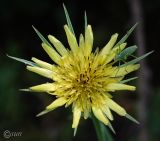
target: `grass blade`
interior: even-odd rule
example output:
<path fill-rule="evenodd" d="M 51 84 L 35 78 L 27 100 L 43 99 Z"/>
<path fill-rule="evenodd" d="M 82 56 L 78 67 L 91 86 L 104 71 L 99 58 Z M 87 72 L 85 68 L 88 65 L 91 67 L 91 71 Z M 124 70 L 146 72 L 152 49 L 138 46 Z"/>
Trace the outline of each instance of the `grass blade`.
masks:
<path fill-rule="evenodd" d="M 67 10 L 64 4 L 63 5 L 63 6 L 66 18 L 67 22 L 67 24 L 72 33 L 75 35 L 71 21 Z"/>

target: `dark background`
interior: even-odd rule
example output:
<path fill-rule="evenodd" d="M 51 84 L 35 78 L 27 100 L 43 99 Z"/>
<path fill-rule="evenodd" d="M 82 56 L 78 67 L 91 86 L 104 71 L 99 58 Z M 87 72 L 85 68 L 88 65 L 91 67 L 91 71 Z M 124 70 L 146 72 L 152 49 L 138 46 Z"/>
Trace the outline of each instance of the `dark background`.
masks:
<path fill-rule="evenodd" d="M 139 120 L 140 119 L 141 125 L 137 125 L 126 119 L 118 116 L 114 114 L 115 118 L 113 125 L 116 131 L 116 135 L 112 135 L 115 141 L 146 141 L 159 141 L 160 137 L 160 87 L 159 51 L 160 17 L 160 0 L 141 0 L 139 5 L 141 14 L 139 20 L 135 21 L 133 10 L 137 11 L 133 5 L 131 0 L 102 0 L 95 1 L 73 0 L 28 0 L 24 1 L 20 0 L 0 0 L 0 44 L 1 51 L 0 58 L 0 140 L 8 140 L 3 137 L 4 130 L 8 130 L 12 132 L 22 132 L 22 135 L 18 137 L 11 137 L 10 140 L 21 141 L 33 141 L 37 140 L 42 141 L 69 141 L 73 140 L 80 141 L 97 140 L 95 130 L 90 119 L 87 120 L 81 119 L 80 125 L 76 137 L 73 138 L 73 131 L 71 127 L 72 121 L 72 116 L 71 109 L 60 108 L 44 116 L 38 118 L 34 116 L 43 110 L 53 100 L 52 96 L 41 93 L 27 93 L 19 91 L 20 88 L 26 88 L 33 85 L 40 84 L 48 80 L 31 72 L 26 71 L 25 65 L 7 58 L 4 54 L 7 53 L 11 55 L 29 60 L 33 56 L 51 63 L 52 62 L 40 46 L 41 42 L 32 28 L 32 24 L 44 35 L 52 34 L 62 41 L 67 47 L 67 43 L 63 27 L 66 22 L 62 4 L 64 1 L 70 15 L 77 37 L 78 37 L 81 32 L 84 32 L 84 11 L 87 10 L 88 23 L 92 25 L 94 36 L 94 47 L 103 47 L 109 39 L 112 34 L 118 32 L 120 37 L 133 25 L 137 22 L 143 29 L 140 35 L 145 39 L 142 41 L 145 45 L 144 51 L 147 52 L 154 50 L 155 52 L 146 59 L 147 69 L 149 75 L 149 79 L 147 79 L 147 85 L 136 81 L 130 83 L 139 87 L 150 86 L 145 88 L 149 91 L 149 95 L 142 94 L 137 91 L 132 93 L 128 92 L 122 92 L 114 97 L 119 104 L 125 107 L 128 112 Z M 136 38 L 136 30 L 128 40 L 128 45 L 138 44 Z M 147 101 L 143 109 L 140 105 L 145 101 Z M 141 78 L 145 77 L 143 73 L 139 73 L 139 77 Z M 142 119 L 144 114 L 145 120 Z"/>

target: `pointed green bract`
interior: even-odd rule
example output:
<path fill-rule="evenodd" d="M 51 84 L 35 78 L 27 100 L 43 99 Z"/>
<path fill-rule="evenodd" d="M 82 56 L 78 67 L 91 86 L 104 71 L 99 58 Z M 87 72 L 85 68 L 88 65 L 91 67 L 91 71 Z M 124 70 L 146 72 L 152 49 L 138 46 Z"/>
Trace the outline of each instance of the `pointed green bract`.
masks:
<path fill-rule="evenodd" d="M 140 124 L 139 122 L 130 115 L 128 114 L 127 114 L 124 116 L 135 123 Z"/>
<path fill-rule="evenodd" d="M 122 65 L 120 65 L 120 67 L 124 67 L 130 65 L 132 65 L 140 61 L 155 51 L 151 51 L 139 57 L 128 62 Z"/>
<path fill-rule="evenodd" d="M 67 10 L 64 4 L 63 5 L 63 6 L 66 18 L 67 22 L 67 24 L 72 33 L 75 35 L 74 31 L 70 18 Z"/>
<path fill-rule="evenodd" d="M 87 17 L 86 10 L 84 14 L 85 27 L 85 32 L 87 28 L 87 23 L 88 25 L 87 21 Z"/>
<path fill-rule="evenodd" d="M 43 111 L 36 115 L 36 117 L 38 117 L 48 113 L 48 112 L 52 111 L 52 109 L 50 110 L 47 109 Z"/>
<path fill-rule="evenodd" d="M 29 89 L 19 89 L 19 91 L 29 92 L 33 92 Z"/>
<path fill-rule="evenodd" d="M 39 66 L 37 65 L 33 62 L 23 59 L 11 56 L 7 54 L 6 56 L 10 58 L 23 63 L 27 65 L 34 66 Z"/>
<path fill-rule="evenodd" d="M 43 43 L 47 44 L 48 46 L 52 47 L 52 46 L 44 37 L 34 26 L 32 26 L 35 31 Z"/>
<path fill-rule="evenodd" d="M 108 126 L 115 135 L 116 133 L 114 129 L 111 124 L 110 122 L 108 125 Z"/>
<path fill-rule="evenodd" d="M 122 81 L 119 82 L 123 84 L 136 79 L 139 77 L 133 77 Z"/>
<path fill-rule="evenodd" d="M 74 138 L 76 136 L 77 130 L 78 127 L 74 128 Z"/>
<path fill-rule="evenodd" d="M 137 23 L 122 37 L 122 38 L 114 47 L 118 46 L 126 41 L 127 39 L 137 26 L 139 24 Z"/>

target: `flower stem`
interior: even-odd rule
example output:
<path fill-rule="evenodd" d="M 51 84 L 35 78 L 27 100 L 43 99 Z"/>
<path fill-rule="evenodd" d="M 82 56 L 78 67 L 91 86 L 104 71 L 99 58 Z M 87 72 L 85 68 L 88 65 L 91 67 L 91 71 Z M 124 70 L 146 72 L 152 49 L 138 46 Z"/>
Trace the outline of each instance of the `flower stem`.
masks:
<path fill-rule="evenodd" d="M 99 141 L 113 141 L 113 139 L 109 132 L 106 128 L 105 125 L 98 120 L 93 116 L 92 117 L 93 123 L 95 128 L 98 140 Z"/>

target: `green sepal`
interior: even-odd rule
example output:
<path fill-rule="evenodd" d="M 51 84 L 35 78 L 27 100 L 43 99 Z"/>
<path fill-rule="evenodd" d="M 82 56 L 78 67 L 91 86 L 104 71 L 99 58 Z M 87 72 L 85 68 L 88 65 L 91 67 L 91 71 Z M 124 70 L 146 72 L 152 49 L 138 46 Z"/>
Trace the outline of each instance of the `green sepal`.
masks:
<path fill-rule="evenodd" d="M 108 126 L 113 133 L 116 134 L 115 130 L 114 129 L 111 124 L 110 122 L 108 125 Z"/>
<path fill-rule="evenodd" d="M 43 111 L 36 115 L 36 117 L 38 117 L 48 113 L 49 112 L 53 110 L 51 109 L 49 110 L 47 109 Z"/>
<path fill-rule="evenodd" d="M 36 33 L 39 37 L 43 43 L 47 44 L 48 46 L 52 47 L 52 45 L 46 40 L 48 39 L 45 39 L 43 35 L 33 26 L 32 26 Z"/>
<path fill-rule="evenodd" d="M 134 30 L 137 26 L 138 24 L 137 22 L 134 26 L 133 25 L 129 31 L 127 31 L 127 32 L 122 38 L 114 47 L 118 46 L 126 41 L 130 35 Z"/>
<path fill-rule="evenodd" d="M 33 92 L 32 91 L 31 89 L 19 89 L 19 91 L 29 92 Z"/>
<path fill-rule="evenodd" d="M 77 130 L 78 127 L 74 128 L 74 138 L 76 136 Z"/>
<path fill-rule="evenodd" d="M 140 124 L 137 120 L 130 115 L 128 114 L 127 114 L 124 116 L 133 122 L 137 124 Z"/>
<path fill-rule="evenodd" d="M 63 6 L 66 18 L 67 22 L 67 24 L 72 33 L 75 35 L 73 27 L 70 19 L 69 14 L 67 10 L 65 5 L 64 4 L 63 2 Z"/>
<path fill-rule="evenodd" d="M 139 57 L 128 62 L 122 65 L 120 65 L 120 67 L 124 67 L 130 65 L 132 65 L 140 61 L 155 51 L 151 51 Z"/>
<path fill-rule="evenodd" d="M 133 77 L 125 80 L 120 81 L 119 83 L 123 84 L 136 79 L 139 77 Z"/>
<path fill-rule="evenodd" d="M 87 17 L 86 10 L 84 14 L 85 27 L 85 31 L 86 31 L 88 23 L 87 22 Z"/>
<path fill-rule="evenodd" d="M 36 63 L 23 59 L 11 56 L 7 54 L 6 55 L 6 56 L 12 59 L 23 63 L 27 65 L 34 66 L 32 67 L 37 66 L 38 66 Z"/>

